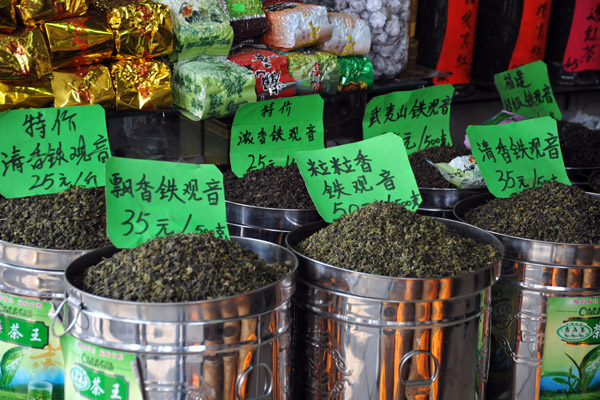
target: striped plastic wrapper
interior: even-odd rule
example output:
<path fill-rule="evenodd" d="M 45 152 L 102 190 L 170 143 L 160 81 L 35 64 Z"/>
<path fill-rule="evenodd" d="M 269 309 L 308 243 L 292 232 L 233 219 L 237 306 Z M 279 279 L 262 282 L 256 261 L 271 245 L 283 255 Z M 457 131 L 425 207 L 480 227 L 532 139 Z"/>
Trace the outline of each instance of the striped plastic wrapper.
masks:
<path fill-rule="evenodd" d="M 0 0 L 0 33 L 10 33 L 14 31 L 17 27 L 17 19 L 16 15 L 15 6 L 18 0 Z"/>
<path fill-rule="evenodd" d="M 41 30 L 39 29 L 25 29 L 21 28 L 9 35 L 0 35 L 0 80 L 10 80 L 39 79 L 50 74 L 52 70 L 51 59 L 50 53 Z"/>
<path fill-rule="evenodd" d="M 303 4 L 291 2 L 278 2 L 265 5 L 264 10 L 269 23 L 269 28 L 262 38 L 262 42 L 275 49 L 286 51 L 312 46 L 329 39 L 332 33 L 332 26 L 328 19 L 326 8 L 321 6 L 309 4 Z"/>
<path fill-rule="evenodd" d="M 368 55 L 371 44 L 371 35 L 368 22 L 355 16 L 345 13 L 328 13 L 329 20 L 332 25 L 332 35 L 328 40 L 319 42 L 317 46 L 319 50 L 325 51 L 341 56 L 364 55 Z"/>
<path fill-rule="evenodd" d="M 51 21 L 85 14 L 88 8 L 88 4 L 87 0 L 21 0 L 16 6 L 17 13 L 26 26 L 33 26 L 44 21 Z"/>
<path fill-rule="evenodd" d="M 173 102 L 171 83 L 171 72 L 168 66 L 164 63 L 160 61 L 152 59 L 124 59 L 112 64 L 110 70 L 116 97 L 116 111 L 154 110 L 171 109 Z"/>
<path fill-rule="evenodd" d="M 0 81 L 0 112 L 20 108 L 42 108 L 52 106 L 54 98 L 50 78 L 42 78 L 44 79 L 21 81 Z"/>
<path fill-rule="evenodd" d="M 276 98 L 294 96 L 296 83 L 290 75 L 288 71 L 288 62 L 285 56 L 268 50 L 246 48 L 239 52 L 229 57 L 230 60 L 253 71 L 256 79 L 256 92 L 258 100 L 268 100 Z"/>
<path fill-rule="evenodd" d="M 287 53 L 289 74 L 296 80 L 296 95 L 319 93 L 328 94 L 335 94 L 338 92 L 339 76 L 339 65 L 337 56 L 328 52 L 307 50 L 302 52 L 295 52 Z"/>
<path fill-rule="evenodd" d="M 170 11 L 168 6 L 147 0 L 90 0 L 90 7 L 101 15 L 114 31 L 116 58 L 155 58 L 171 54 L 173 50 L 173 31 Z"/>
<path fill-rule="evenodd" d="M 75 17 L 53 22 L 47 22 L 43 26 L 52 56 L 52 62 L 53 68 L 64 68 L 68 67 L 94 64 L 110 58 L 113 52 L 114 46 L 113 32 L 106 21 L 97 14 L 91 13 L 80 17 Z"/>
<path fill-rule="evenodd" d="M 101 64 L 100 64 L 53 71 L 52 87 L 54 92 L 54 106 L 59 107 L 98 104 L 107 109 L 115 109 L 115 92 L 113 87 L 109 68 Z"/>
<path fill-rule="evenodd" d="M 253 72 L 246 68 L 226 59 L 215 57 L 204 56 L 191 61 L 175 63 L 173 69 L 173 90 L 174 104 L 186 111 L 185 114 L 192 119 L 218 118 L 234 114 L 241 105 L 256 101 L 255 84 L 255 78 Z"/>
<path fill-rule="evenodd" d="M 346 57 L 338 57 L 339 69 L 339 79 L 338 92 L 349 92 L 363 90 L 367 90 L 373 86 L 374 78 L 373 66 L 369 58 L 365 56 L 350 56 Z"/>

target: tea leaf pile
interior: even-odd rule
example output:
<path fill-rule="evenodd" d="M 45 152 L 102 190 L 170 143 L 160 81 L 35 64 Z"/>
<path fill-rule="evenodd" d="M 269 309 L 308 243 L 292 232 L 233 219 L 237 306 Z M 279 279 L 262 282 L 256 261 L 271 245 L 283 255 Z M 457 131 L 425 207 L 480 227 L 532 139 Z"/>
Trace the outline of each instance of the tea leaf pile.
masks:
<path fill-rule="evenodd" d="M 558 132 L 561 150 L 564 162 L 566 167 L 600 167 L 600 131 L 590 129 L 579 123 L 564 121 L 557 121 Z"/>
<path fill-rule="evenodd" d="M 268 264 L 251 251 L 243 248 L 235 242 L 217 238 L 211 233 L 204 234 L 181 234 L 159 238 L 145 243 L 133 249 L 125 249 L 93 266 L 87 268 L 75 281 L 76 286 L 86 292 L 109 298 L 128 301 L 169 303 L 207 300 L 235 295 L 263 287 L 277 281 L 290 272 L 288 267 L 277 263 Z"/>
<path fill-rule="evenodd" d="M 467 150 L 461 150 L 457 147 L 444 147 L 434 146 L 416 152 L 410 155 L 409 159 L 418 187 L 427 188 L 456 188 L 456 186 L 446 180 L 436 168 L 427 162 L 428 159 L 435 163 L 445 162 L 446 163 L 457 157 L 470 154 Z"/>
<path fill-rule="evenodd" d="M 70 250 L 83 250 L 99 248 L 110 245 L 106 230 L 106 212 L 104 188 L 94 188 L 86 189 L 79 187 L 74 187 L 62 193 L 10 199 L 6 199 L 0 196 L 0 240 L 40 248 Z"/>
<path fill-rule="evenodd" d="M 517 237 L 543 241 L 579 244 L 600 244 L 600 200 L 589 195 L 581 188 L 554 182 L 534 188 L 528 189 L 509 198 L 500 198 L 494 199 L 485 204 L 468 211 L 465 216 L 465 221 L 490 231 Z"/>
<path fill-rule="evenodd" d="M 239 179 L 230 171 L 224 173 L 224 186 L 226 199 L 238 203 L 262 207 L 285 209 L 314 209 L 315 207 L 308 192 L 304 181 L 295 163 L 286 167 L 268 167 L 258 170 L 249 171 L 243 178 Z"/>
<path fill-rule="evenodd" d="M 306 256 L 331 265 L 360 272 L 393 277 L 418 278 L 449 277 L 471 272 L 485 267 L 499 260 L 500 253 L 490 245 L 485 245 L 460 236 L 444 225 L 434 219 L 411 212 L 396 203 L 382 202 L 374 202 L 350 214 L 344 215 L 325 228 L 317 232 L 297 245 L 297 250 Z"/>

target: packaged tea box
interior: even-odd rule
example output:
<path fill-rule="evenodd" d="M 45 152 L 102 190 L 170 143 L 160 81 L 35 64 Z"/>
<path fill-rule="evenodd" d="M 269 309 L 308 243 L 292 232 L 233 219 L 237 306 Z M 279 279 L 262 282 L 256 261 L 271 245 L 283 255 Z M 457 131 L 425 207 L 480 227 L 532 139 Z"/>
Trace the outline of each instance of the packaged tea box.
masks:
<path fill-rule="evenodd" d="M 29 29 L 21 28 L 9 35 L 0 34 L 0 80 L 13 80 L 40 79 L 50 74 L 52 70 L 51 60 L 51 56 L 43 34 L 39 28 Z"/>
<path fill-rule="evenodd" d="M 15 6 L 18 14 L 26 26 L 33 26 L 43 21 L 51 21 L 85 14 L 88 8 L 88 0 L 21 0 Z"/>
<path fill-rule="evenodd" d="M 0 112 L 20 108 L 41 108 L 53 105 L 54 98 L 51 80 L 49 77 L 35 80 L 0 81 Z"/>
<path fill-rule="evenodd" d="M 17 0 L 4 0 L 0 2 L 0 32 L 5 33 L 10 33 L 16 29 L 17 25 L 17 21 L 15 7 Z"/>
<path fill-rule="evenodd" d="M 52 86 L 54 94 L 54 106 L 58 107 L 93 104 L 99 104 L 107 109 L 115 109 L 115 92 L 113 86 L 109 68 L 102 64 L 90 65 L 63 69 L 53 71 L 52 76 Z"/>

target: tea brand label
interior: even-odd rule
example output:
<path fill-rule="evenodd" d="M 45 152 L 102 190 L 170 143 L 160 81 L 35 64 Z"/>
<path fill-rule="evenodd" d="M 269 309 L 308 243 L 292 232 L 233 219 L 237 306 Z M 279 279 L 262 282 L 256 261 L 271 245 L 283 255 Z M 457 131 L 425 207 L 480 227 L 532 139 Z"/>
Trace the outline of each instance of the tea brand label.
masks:
<path fill-rule="evenodd" d="M 0 142 L 0 194 L 7 198 L 12 198 L 63 192 L 72 186 L 95 187 L 104 186 L 104 164 L 111 154 L 109 146 L 104 109 L 99 105 L 37 109 L 15 110 L 0 113 L 0 126 L 2 126 L 2 138 Z"/>
<path fill-rule="evenodd" d="M 59 339 L 50 334 L 51 316 L 55 309 L 52 303 L 31 298 L 18 297 L 0 291 L 0 369 L 3 373 L 0 377 L 0 398 L 63 399 L 64 373 Z M 41 387 L 35 387 L 39 383 Z"/>
<path fill-rule="evenodd" d="M 401 204 L 412 211 L 417 209 L 422 200 L 401 138 L 391 132 L 368 140 L 319 150 L 298 152 L 296 158 L 299 169 L 305 181 L 310 195 L 321 217 L 327 222 L 331 222 L 340 216 L 355 211 L 361 207 L 377 200 L 395 202 Z"/>
<path fill-rule="evenodd" d="M 218 237 L 229 238 L 226 222 L 225 203 L 222 174 L 214 164 L 204 164 L 200 165 L 113 157 L 106 162 L 107 233 L 114 246 L 121 248 L 132 248 L 146 241 L 159 237 L 182 233 L 203 233 L 211 231 Z"/>
<path fill-rule="evenodd" d="M 419 150 L 435 146 L 452 146 L 449 128 L 450 107 L 455 88 L 451 85 L 439 85 L 411 91 L 395 92 L 373 98 L 367 104 L 362 122 L 364 139 L 368 139 L 387 132 L 393 132 L 403 139 L 407 154 L 411 154 Z"/>
<path fill-rule="evenodd" d="M 324 100 L 318 95 L 307 95 L 245 104 L 236 112 L 231 132 L 230 153 L 230 161 L 232 170 L 237 177 L 242 178 L 248 171 L 261 169 L 267 166 L 288 166 L 294 162 L 294 157 L 297 151 L 320 149 L 324 147 L 324 133 L 323 120 Z"/>
<path fill-rule="evenodd" d="M 544 338 L 544 351 L 542 363 L 542 376 L 540 384 L 540 398 L 557 398 L 567 393 L 574 398 L 587 398 L 591 399 L 600 398 L 600 390 L 597 384 L 597 373 L 600 366 L 600 297 L 552 297 L 548 299 L 546 328 Z"/>
<path fill-rule="evenodd" d="M 497 197 L 507 198 L 514 193 L 519 193 L 526 189 L 540 186 L 547 182 L 552 182 L 556 181 L 570 185 L 570 181 L 567 175 L 560 147 L 556 121 L 549 117 L 543 117 L 500 125 L 476 126 L 468 126 L 467 131 L 472 153 L 478 164 L 490 192 Z"/>
<path fill-rule="evenodd" d="M 527 117 L 533 118 L 537 117 L 550 116 L 558 120 L 562 119 L 562 115 L 554 96 L 551 88 L 546 64 L 540 60 L 505 72 L 499 73 L 494 76 L 495 84 L 500 94 L 503 106 L 505 110 Z"/>
<path fill-rule="evenodd" d="M 126 353 L 93 345 L 77 339 L 70 335 L 65 335 L 61 340 L 65 365 L 65 399 L 107 399 L 130 400 L 143 400 L 134 369 L 137 365 L 135 354 Z"/>

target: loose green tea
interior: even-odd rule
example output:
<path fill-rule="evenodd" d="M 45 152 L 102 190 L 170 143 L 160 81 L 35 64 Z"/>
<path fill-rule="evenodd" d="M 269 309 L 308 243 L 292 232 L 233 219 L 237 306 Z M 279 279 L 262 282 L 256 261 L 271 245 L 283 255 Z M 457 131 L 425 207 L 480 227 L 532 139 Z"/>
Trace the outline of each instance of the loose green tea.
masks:
<path fill-rule="evenodd" d="M 286 209 L 314 209 L 315 207 L 308 192 L 304 181 L 295 163 L 286 167 L 268 167 L 257 170 L 249 171 L 243 178 L 239 179 L 230 171 L 224 172 L 224 186 L 226 199 L 238 203 L 262 207 Z"/>
<path fill-rule="evenodd" d="M 360 272 L 393 277 L 414 278 L 426 278 L 454 276 L 478 270 L 499 260 L 500 254 L 493 246 L 481 244 L 471 239 L 462 237 L 437 220 L 411 212 L 404 207 L 395 203 L 385 202 L 374 202 L 350 214 L 343 215 L 333 223 L 317 232 L 297 245 L 297 251 L 309 257 L 331 265 Z"/>
<path fill-rule="evenodd" d="M 590 129 L 579 123 L 564 121 L 557 121 L 558 132 L 561 150 L 564 162 L 566 167 L 600 167 L 600 131 Z"/>
<path fill-rule="evenodd" d="M 81 250 L 98 248 L 111 245 L 106 233 L 106 212 L 104 188 L 94 188 L 86 189 L 79 187 L 74 187 L 61 193 L 20 198 L 6 199 L 0 196 L 0 240 L 18 244 L 41 248 L 68 250 Z"/>
<path fill-rule="evenodd" d="M 236 295 L 263 287 L 275 282 L 290 272 L 288 267 L 277 263 L 268 264 L 251 251 L 243 248 L 235 242 L 216 238 L 211 232 L 206 234 L 178 234 L 149 241 L 133 249 L 125 249 L 93 266 L 87 268 L 73 283 L 82 290 L 99 296 L 128 301 L 161 303 L 199 301 Z"/>
<path fill-rule="evenodd" d="M 465 221 L 485 229 L 502 234 L 542 241 L 579 244 L 600 244 L 600 200 L 589 195 L 581 188 L 554 182 L 534 188 L 528 189 L 509 198 L 497 198 L 466 212 Z"/>
<path fill-rule="evenodd" d="M 444 147 L 436 146 L 421 150 L 408 156 L 416 180 L 419 187 L 426 188 L 457 188 L 451 183 L 445 179 L 435 167 L 427 162 L 428 159 L 435 163 L 445 162 L 446 163 L 457 157 L 470 154 L 466 150 L 462 150 L 455 146 L 451 147 Z"/>

